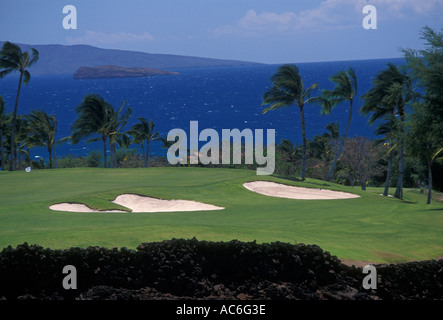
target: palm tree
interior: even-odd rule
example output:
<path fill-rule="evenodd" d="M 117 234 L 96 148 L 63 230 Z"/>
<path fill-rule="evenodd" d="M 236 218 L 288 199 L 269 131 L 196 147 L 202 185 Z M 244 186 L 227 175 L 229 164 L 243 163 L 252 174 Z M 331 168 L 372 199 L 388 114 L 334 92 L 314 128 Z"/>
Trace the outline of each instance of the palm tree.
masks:
<path fill-rule="evenodd" d="M 122 102 L 122 106 L 117 113 L 113 108 L 110 111 L 109 131 L 110 133 L 109 137 L 111 161 L 111 167 L 117 168 L 117 160 L 116 145 L 127 147 L 130 142 L 128 135 L 124 132 L 122 132 L 123 127 L 127 124 L 132 114 L 132 109 L 130 108 L 126 109 L 126 111 L 122 113 L 123 109 L 125 105 L 125 102 Z"/>
<path fill-rule="evenodd" d="M 29 122 L 28 124 L 30 128 L 31 132 L 31 138 L 34 145 L 39 146 L 46 146 L 49 154 L 49 167 L 53 169 L 53 164 L 52 160 L 53 158 L 52 153 L 53 149 L 55 153 L 55 146 L 56 142 L 55 137 L 57 129 L 57 119 L 55 115 L 48 115 L 45 111 L 41 110 L 34 110 L 26 117 Z"/>
<path fill-rule="evenodd" d="M 389 192 L 389 185 L 391 173 L 392 166 L 392 162 L 396 151 L 398 147 L 398 141 L 397 137 L 399 136 L 398 132 L 399 128 L 399 122 L 398 118 L 394 115 L 386 115 L 385 118 L 386 121 L 379 125 L 376 130 L 376 135 L 384 135 L 384 139 L 377 140 L 376 143 L 378 144 L 382 143 L 389 148 L 387 153 L 388 155 L 388 167 L 387 171 L 383 196 L 388 196 Z"/>
<path fill-rule="evenodd" d="M 95 94 L 88 94 L 83 99 L 81 103 L 76 107 L 76 111 L 79 115 L 71 127 L 71 140 L 74 144 L 79 142 L 80 140 L 93 134 L 98 134 L 103 142 L 104 166 L 106 169 L 107 165 L 107 141 L 112 132 L 110 122 L 113 118 L 113 107 L 99 95 Z M 97 139 L 92 139 L 86 142 L 89 143 Z"/>
<path fill-rule="evenodd" d="M 30 155 L 29 148 L 34 146 L 34 142 L 29 135 L 30 131 L 28 120 L 23 116 L 18 116 L 16 120 L 15 135 L 14 147 L 13 150 L 15 150 L 16 154 L 15 156 L 17 160 L 16 162 L 16 166 L 13 170 L 18 170 L 22 169 L 21 154 L 25 154 L 29 161 Z"/>
<path fill-rule="evenodd" d="M 322 172 L 322 179 L 325 179 L 329 170 L 330 165 L 337 150 L 337 144 L 339 137 L 339 123 L 337 122 L 335 123 L 330 123 L 325 127 L 328 131 L 320 135 L 320 134 L 313 137 L 312 140 L 308 140 L 308 153 L 313 161 L 319 160 L 321 164 L 314 165 L 322 171 L 317 170 L 315 171 Z"/>
<path fill-rule="evenodd" d="M 29 81 L 31 76 L 28 70 L 39 58 L 39 53 L 35 48 L 31 48 L 32 53 L 22 51 L 19 46 L 8 41 L 6 41 L 3 46 L 0 52 L 0 78 L 1 78 L 15 71 L 19 71 L 20 74 L 12 121 L 11 140 L 11 148 L 15 148 L 15 127 L 17 119 L 17 113 L 19 97 L 22 83 L 27 84 Z M 9 170 L 11 171 L 15 170 L 15 149 L 10 151 L 11 159 L 9 165 Z"/>
<path fill-rule="evenodd" d="M 324 132 L 326 133 L 322 134 L 330 140 L 334 140 L 334 141 L 338 140 L 338 139 L 340 135 L 340 126 L 338 121 L 334 123 L 332 122 L 330 123 L 324 128 L 330 132 Z"/>
<path fill-rule="evenodd" d="M 417 104 L 411 118 L 410 125 L 410 129 L 407 136 L 407 146 L 411 153 L 413 154 L 425 164 L 426 164 L 428 171 L 428 191 L 427 204 L 431 204 L 433 182 L 432 177 L 432 166 L 434 161 L 438 159 L 443 159 L 441 156 L 443 153 L 443 130 L 439 118 L 435 116 L 435 114 L 429 112 L 430 107 L 427 102 Z"/>
<path fill-rule="evenodd" d="M 281 143 L 277 146 L 277 147 L 279 151 L 281 151 L 287 155 L 287 159 L 286 160 L 294 164 L 297 158 L 297 157 L 300 153 L 300 148 L 293 144 L 290 140 L 282 138 Z"/>
<path fill-rule="evenodd" d="M 294 169 L 297 170 L 298 163 L 297 162 L 298 159 L 302 158 L 302 149 L 299 145 L 293 144 L 290 140 L 282 138 L 280 144 L 276 146 L 277 154 L 280 154 L 285 164 L 280 170 L 285 170 L 285 174 L 288 176 L 292 175 L 292 172 L 294 172 Z"/>
<path fill-rule="evenodd" d="M 333 154 L 336 154 L 338 146 L 337 145 L 339 140 L 340 134 L 340 128 L 338 120 L 336 123 L 330 123 L 324 128 L 330 132 L 325 132 L 322 136 L 325 138 L 328 143 L 328 144 L 333 146 L 332 150 Z"/>
<path fill-rule="evenodd" d="M 333 178 L 334 173 L 334 169 L 342 151 L 344 142 L 346 140 L 349 130 L 352 117 L 353 106 L 354 98 L 357 94 L 357 78 L 354 69 L 348 68 L 346 71 L 342 70 L 330 77 L 330 81 L 331 81 L 335 84 L 335 88 L 332 90 L 322 90 L 322 96 L 330 101 L 330 106 L 333 107 L 348 100 L 349 104 L 348 120 L 347 123 L 346 128 L 338 147 L 337 152 L 327 175 L 326 180 L 328 181 Z M 332 110 L 326 110 L 327 114 Z"/>
<path fill-rule="evenodd" d="M 413 99 L 414 95 L 412 88 L 412 82 L 410 78 L 406 73 L 401 71 L 393 64 L 389 63 L 388 68 L 380 72 L 373 81 L 373 87 L 367 93 L 362 96 L 364 103 L 360 111 L 364 114 L 372 113 L 369 121 L 371 125 L 379 119 L 392 114 L 399 117 L 400 121 L 397 132 L 399 141 L 399 172 L 396 190 L 394 196 L 401 199 L 403 198 L 404 155 L 404 142 L 405 130 L 404 125 L 406 118 L 406 105 Z"/>
<path fill-rule="evenodd" d="M 297 66 L 288 64 L 279 67 L 276 73 L 270 78 L 274 86 L 264 93 L 262 105 L 272 104 L 268 108 L 264 109 L 263 113 L 285 107 L 291 106 L 295 104 L 299 107 L 302 133 L 302 144 L 303 150 L 302 161 L 301 178 L 305 179 L 307 146 L 304 113 L 304 106 L 308 103 L 318 103 L 322 104 L 325 110 L 329 110 L 329 102 L 321 97 L 311 97 L 311 92 L 318 88 L 319 83 L 316 83 L 307 88 L 305 88 Z"/>
<path fill-rule="evenodd" d="M 144 165 L 145 169 L 148 166 L 149 146 L 151 141 L 159 139 L 159 132 L 154 132 L 154 122 L 151 120 L 147 121 L 144 117 L 138 117 L 139 123 L 134 124 L 128 132 L 128 133 L 134 137 L 134 142 L 141 144 L 143 152 Z M 144 142 L 146 142 L 146 150 L 144 147 Z"/>

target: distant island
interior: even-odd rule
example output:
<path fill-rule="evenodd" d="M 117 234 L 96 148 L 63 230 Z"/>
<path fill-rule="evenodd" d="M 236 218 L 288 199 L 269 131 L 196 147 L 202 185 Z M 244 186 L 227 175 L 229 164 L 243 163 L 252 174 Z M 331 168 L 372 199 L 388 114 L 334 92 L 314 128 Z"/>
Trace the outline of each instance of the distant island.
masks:
<path fill-rule="evenodd" d="M 73 75 L 74 79 L 90 79 L 113 78 L 122 78 L 143 77 L 161 75 L 176 75 L 180 73 L 151 68 L 146 68 L 134 67 L 130 68 L 113 65 L 104 65 L 106 66 L 88 67 L 81 67 L 77 69 Z"/>
<path fill-rule="evenodd" d="M 78 68 L 85 66 L 94 67 L 108 65 L 115 65 L 127 68 L 138 66 L 160 69 L 161 70 L 174 70 L 186 68 L 203 68 L 241 66 L 249 66 L 260 65 L 260 63 L 241 61 L 177 55 L 167 54 L 156 54 L 126 50 L 106 49 L 99 48 L 87 45 L 33 45 L 16 43 L 21 47 L 22 51 L 28 51 L 32 48 L 38 49 L 40 56 L 39 61 L 32 68 L 32 75 L 73 75 Z M 0 40 L 0 48 L 4 42 Z"/>

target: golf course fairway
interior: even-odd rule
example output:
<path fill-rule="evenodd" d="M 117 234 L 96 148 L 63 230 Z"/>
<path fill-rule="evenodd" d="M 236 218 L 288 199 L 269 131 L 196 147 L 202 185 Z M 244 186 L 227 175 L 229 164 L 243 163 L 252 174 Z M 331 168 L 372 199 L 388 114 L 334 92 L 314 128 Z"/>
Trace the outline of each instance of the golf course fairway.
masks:
<path fill-rule="evenodd" d="M 377 263 L 394 263 L 418 260 L 436 259 L 443 256 L 443 202 L 433 201 L 432 205 L 426 205 L 425 195 L 413 190 L 405 189 L 405 198 L 401 200 L 391 197 L 382 197 L 382 188 L 368 188 L 368 191 L 307 178 L 304 182 L 272 176 L 257 176 L 253 170 L 176 167 L 148 168 L 122 169 L 82 168 L 9 172 L 0 172 L 0 250 L 10 245 L 14 247 L 25 242 L 53 249 L 96 246 L 107 247 L 125 247 L 133 249 L 141 243 L 181 238 L 214 241 L 229 241 L 235 239 L 242 241 L 303 243 L 317 245 L 339 258 Z M 243 183 L 257 180 L 265 180 L 293 186 L 340 191 L 355 194 L 358 198 L 325 200 L 302 200 L 273 197 L 256 193 L 244 187 Z M 133 194 L 168 200 L 174 199 L 194 201 L 225 208 L 221 210 L 174 212 L 133 212 L 111 201 L 121 194 Z M 85 204 L 94 210 L 119 210 L 124 212 L 67 212 L 50 210 L 51 205 L 64 202 Z"/>

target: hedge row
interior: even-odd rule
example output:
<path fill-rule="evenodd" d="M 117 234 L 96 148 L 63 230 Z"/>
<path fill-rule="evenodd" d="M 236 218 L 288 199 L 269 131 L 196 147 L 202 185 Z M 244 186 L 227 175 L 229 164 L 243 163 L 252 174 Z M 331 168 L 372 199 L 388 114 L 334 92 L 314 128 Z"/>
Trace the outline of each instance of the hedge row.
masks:
<path fill-rule="evenodd" d="M 50 299 L 156 299 L 188 297 L 194 299 L 372 299 L 376 298 L 397 299 L 443 298 L 443 261 L 389 266 L 376 269 L 384 283 L 375 290 L 365 290 L 362 286 L 363 275 L 360 268 L 346 267 L 334 256 L 314 245 L 292 244 L 277 242 L 269 244 L 258 244 L 254 242 L 242 242 L 234 240 L 229 242 L 211 242 L 194 240 L 173 239 L 168 241 L 140 244 L 136 250 L 95 247 L 54 250 L 25 243 L 14 248 L 5 248 L 0 254 L 0 298 L 10 299 L 25 298 Z M 66 290 L 61 286 L 66 275 L 61 272 L 66 264 L 75 266 L 77 273 L 77 289 Z"/>

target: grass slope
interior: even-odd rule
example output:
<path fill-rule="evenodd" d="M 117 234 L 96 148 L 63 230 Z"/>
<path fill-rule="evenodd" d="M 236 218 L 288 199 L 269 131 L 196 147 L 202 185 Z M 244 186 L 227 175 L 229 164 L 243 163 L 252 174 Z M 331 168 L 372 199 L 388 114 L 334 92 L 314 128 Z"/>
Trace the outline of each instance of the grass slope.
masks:
<path fill-rule="evenodd" d="M 26 242 L 56 249 L 93 246 L 134 248 L 143 242 L 195 237 L 199 240 L 226 241 L 237 239 L 241 241 L 305 243 L 318 245 L 339 258 L 375 262 L 401 262 L 415 260 L 432 259 L 443 256 L 443 205 L 440 201 L 426 206 L 424 195 L 406 190 L 404 201 L 380 196 L 381 189 L 369 188 L 367 192 L 354 188 L 308 179 L 302 182 L 270 176 L 256 176 L 254 171 L 230 169 L 186 168 L 108 169 L 75 168 L 76 169 L 37 170 L 30 172 L 0 172 L 0 248 L 17 245 Z M 74 213 L 53 211 L 48 208 L 51 204 L 62 202 L 81 202 L 97 209 L 116 209 L 120 207 L 110 202 L 120 193 L 133 193 L 168 199 L 178 199 L 193 200 L 224 207 L 226 210 L 216 211 L 156 213 Z M 359 194 L 362 198 L 341 200 L 296 200 L 268 197 L 251 192 L 242 186 L 243 182 L 259 179 L 273 181 L 300 186 L 331 189 Z"/>

